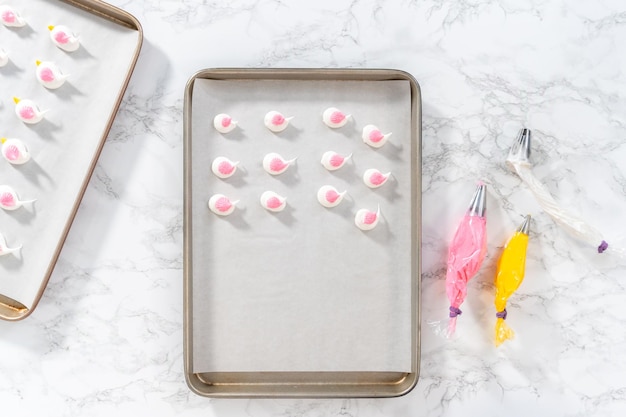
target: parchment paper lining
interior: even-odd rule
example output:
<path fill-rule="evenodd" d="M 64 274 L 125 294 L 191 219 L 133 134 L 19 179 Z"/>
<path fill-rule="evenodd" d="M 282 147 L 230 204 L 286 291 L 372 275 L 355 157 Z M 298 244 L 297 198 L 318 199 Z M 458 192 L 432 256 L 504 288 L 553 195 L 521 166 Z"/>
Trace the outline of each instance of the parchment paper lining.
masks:
<path fill-rule="evenodd" d="M 193 372 L 232 371 L 411 371 L 411 179 L 410 137 L 411 115 L 410 84 L 406 81 L 332 81 L 198 80 L 193 87 L 192 117 L 193 343 Z M 276 178 L 262 171 L 261 160 L 267 152 L 277 152 L 288 159 L 298 157 L 296 165 Z M 221 193 L 240 201 L 236 213 L 221 219 L 208 211 L 206 204 L 212 193 Z M 317 189 L 326 183 L 349 192 L 345 202 L 333 209 L 325 209 L 316 200 Z M 354 226 L 354 214 L 360 207 L 375 210 L 379 204 L 384 220 L 371 232 L 362 232 Z M 393 134 L 389 143 L 377 151 L 361 141 L 361 127 L 371 123 Z M 219 155 L 241 161 L 240 172 L 228 180 L 217 179 L 210 171 L 211 160 Z M 322 111 L 332 105 L 353 115 L 350 124 L 336 131 L 321 123 Z M 268 189 L 288 197 L 289 208 L 274 215 L 260 207 L 259 196 Z M 294 117 L 288 129 L 276 135 L 263 127 L 263 116 L 272 109 Z M 320 165 L 321 156 L 327 149 L 354 156 L 346 166 L 332 174 Z M 393 172 L 392 181 L 373 191 L 363 184 L 361 176 L 368 167 Z M 224 111 L 240 122 L 237 130 L 223 135 L 212 129 L 213 116 Z"/>

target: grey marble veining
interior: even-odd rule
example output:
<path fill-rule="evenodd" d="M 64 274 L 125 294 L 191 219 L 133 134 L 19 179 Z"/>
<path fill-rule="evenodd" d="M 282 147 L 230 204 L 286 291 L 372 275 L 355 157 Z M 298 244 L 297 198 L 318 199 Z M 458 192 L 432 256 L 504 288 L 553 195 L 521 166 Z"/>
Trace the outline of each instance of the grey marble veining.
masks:
<path fill-rule="evenodd" d="M 620 1 L 508 1 L 388 0 L 293 2 L 264 0 L 246 1 L 113 0 L 114 4 L 134 14 L 143 24 L 145 40 L 140 59 L 50 283 L 34 315 L 19 323 L 0 322 L 0 408 L 8 414 L 203 416 L 477 416 L 622 416 L 626 410 L 626 320 L 621 313 L 626 302 L 625 259 L 602 255 L 570 238 L 542 211 L 522 182 L 504 163 L 519 127 L 533 129 L 533 171 L 558 201 L 604 233 L 610 243 L 626 248 L 626 6 Z M 416 388 L 404 397 L 391 399 L 299 400 L 208 400 L 189 392 L 183 376 L 182 297 L 182 98 L 186 81 L 200 68 L 235 67 L 343 67 L 398 68 L 410 72 L 421 84 L 423 101 L 422 352 L 420 379 Z M 478 275 L 472 279 L 454 340 L 444 339 L 436 330 L 448 313 L 444 282 L 448 243 L 479 179 L 488 184 L 488 254 Z M 533 215 L 525 281 L 508 303 L 508 320 L 517 337 L 496 349 L 492 340 L 495 317 L 493 280 L 500 251 L 525 214 Z"/>

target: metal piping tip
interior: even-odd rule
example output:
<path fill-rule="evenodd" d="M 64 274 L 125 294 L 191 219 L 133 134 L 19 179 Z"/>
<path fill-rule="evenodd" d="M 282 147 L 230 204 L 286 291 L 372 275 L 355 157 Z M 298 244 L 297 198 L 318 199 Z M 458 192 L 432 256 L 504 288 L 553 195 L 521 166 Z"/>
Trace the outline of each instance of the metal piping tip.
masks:
<path fill-rule="evenodd" d="M 529 235 L 529 233 L 531 217 L 530 215 L 526 215 L 524 220 L 522 224 L 517 228 L 517 232 L 520 232 L 526 235 Z"/>
<path fill-rule="evenodd" d="M 532 134 L 530 129 L 522 128 L 519 132 L 517 138 L 515 142 L 511 148 L 508 156 L 507 161 L 513 161 L 517 162 L 530 163 L 531 147 L 531 142 Z"/>
<path fill-rule="evenodd" d="M 477 216 L 484 217 L 486 210 L 486 185 L 481 182 L 478 186 L 472 199 L 467 213 L 471 216 Z"/>

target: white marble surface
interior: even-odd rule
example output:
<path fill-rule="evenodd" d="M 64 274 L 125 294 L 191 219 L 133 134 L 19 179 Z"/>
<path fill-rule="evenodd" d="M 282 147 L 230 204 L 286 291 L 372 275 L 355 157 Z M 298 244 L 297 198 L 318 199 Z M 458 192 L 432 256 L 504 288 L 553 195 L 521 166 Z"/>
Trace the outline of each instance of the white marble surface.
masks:
<path fill-rule="evenodd" d="M 589 1 L 489 0 L 359 1 L 329 0 L 304 3 L 266 0 L 247 1 L 113 0 L 140 19 L 145 31 L 145 42 L 138 65 L 50 284 L 35 312 L 23 322 L 0 322 L 0 409 L 7 415 L 102 416 L 116 415 L 189 416 L 485 416 L 622 416 L 626 411 L 626 285 L 623 260 L 601 255 L 567 237 L 538 207 L 520 181 L 503 163 L 517 130 L 524 125 L 534 131 L 534 171 L 559 201 L 604 232 L 608 241 L 626 246 L 626 6 L 621 0 Z M 301 400 L 210 400 L 190 393 L 183 378 L 182 287 L 182 100 L 185 82 L 199 68 L 230 67 L 377 67 L 405 69 L 419 81 L 423 96 L 423 317 L 421 374 L 417 387 L 405 397 L 391 399 Z M 443 287 L 447 246 L 478 178 L 489 184 L 488 254 L 480 273 L 471 281 L 455 341 L 438 336 L 427 322 L 444 320 L 448 306 Z M 518 336 L 498 349 L 493 346 L 493 275 L 501 247 L 526 212 L 534 216 L 525 281 L 509 303 L 509 322 Z"/>

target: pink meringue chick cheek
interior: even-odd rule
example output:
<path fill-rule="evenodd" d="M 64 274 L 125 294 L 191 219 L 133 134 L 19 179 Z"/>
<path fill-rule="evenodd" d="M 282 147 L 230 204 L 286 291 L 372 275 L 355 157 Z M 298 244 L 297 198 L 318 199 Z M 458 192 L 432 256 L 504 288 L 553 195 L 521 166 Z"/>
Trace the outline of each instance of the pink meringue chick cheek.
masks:
<path fill-rule="evenodd" d="M 325 196 L 326 200 L 330 203 L 335 203 L 340 196 L 335 190 L 330 190 L 326 192 Z"/>
<path fill-rule="evenodd" d="M 220 216 L 227 216 L 231 214 L 235 210 L 235 206 L 236 202 L 232 202 L 228 197 L 222 194 L 215 194 L 209 199 L 208 203 L 208 207 L 210 211 Z"/>
<path fill-rule="evenodd" d="M 323 123 L 329 127 L 334 129 L 339 128 L 345 126 L 347 122 L 351 115 L 347 115 L 342 111 L 334 107 L 329 107 L 324 111 L 322 115 L 322 119 Z"/>
<path fill-rule="evenodd" d="M 262 207 L 271 212 L 279 212 L 284 210 L 286 206 L 286 198 L 272 191 L 265 191 L 260 198 L 260 203 Z"/>
<path fill-rule="evenodd" d="M 35 113 L 32 107 L 24 106 L 19 111 L 19 115 L 21 118 L 28 119 L 32 119 L 35 115 Z"/>
<path fill-rule="evenodd" d="M 15 200 L 12 194 L 7 192 L 3 192 L 5 193 L 0 194 L 0 205 L 4 208 L 11 208 L 15 206 L 16 204 Z"/>
<path fill-rule="evenodd" d="M 281 202 L 277 197 L 271 197 L 271 198 L 267 200 L 267 204 L 268 208 L 275 209 L 276 209 L 282 206 L 283 204 L 282 200 Z"/>
<path fill-rule="evenodd" d="M 11 7 L 6 5 L 0 5 L 0 20 L 5 26 L 13 28 L 18 28 L 22 27 L 26 25 L 26 23 L 19 13 Z"/>
<path fill-rule="evenodd" d="M 282 113 L 275 111 L 270 111 L 265 115 L 264 119 L 264 123 L 266 128 L 275 133 L 281 132 L 287 128 L 292 117 L 285 117 Z"/>
<path fill-rule="evenodd" d="M 237 122 L 229 115 L 224 113 L 220 113 L 214 117 L 213 121 L 213 125 L 216 130 L 221 133 L 228 133 L 234 130 L 237 126 Z"/>

